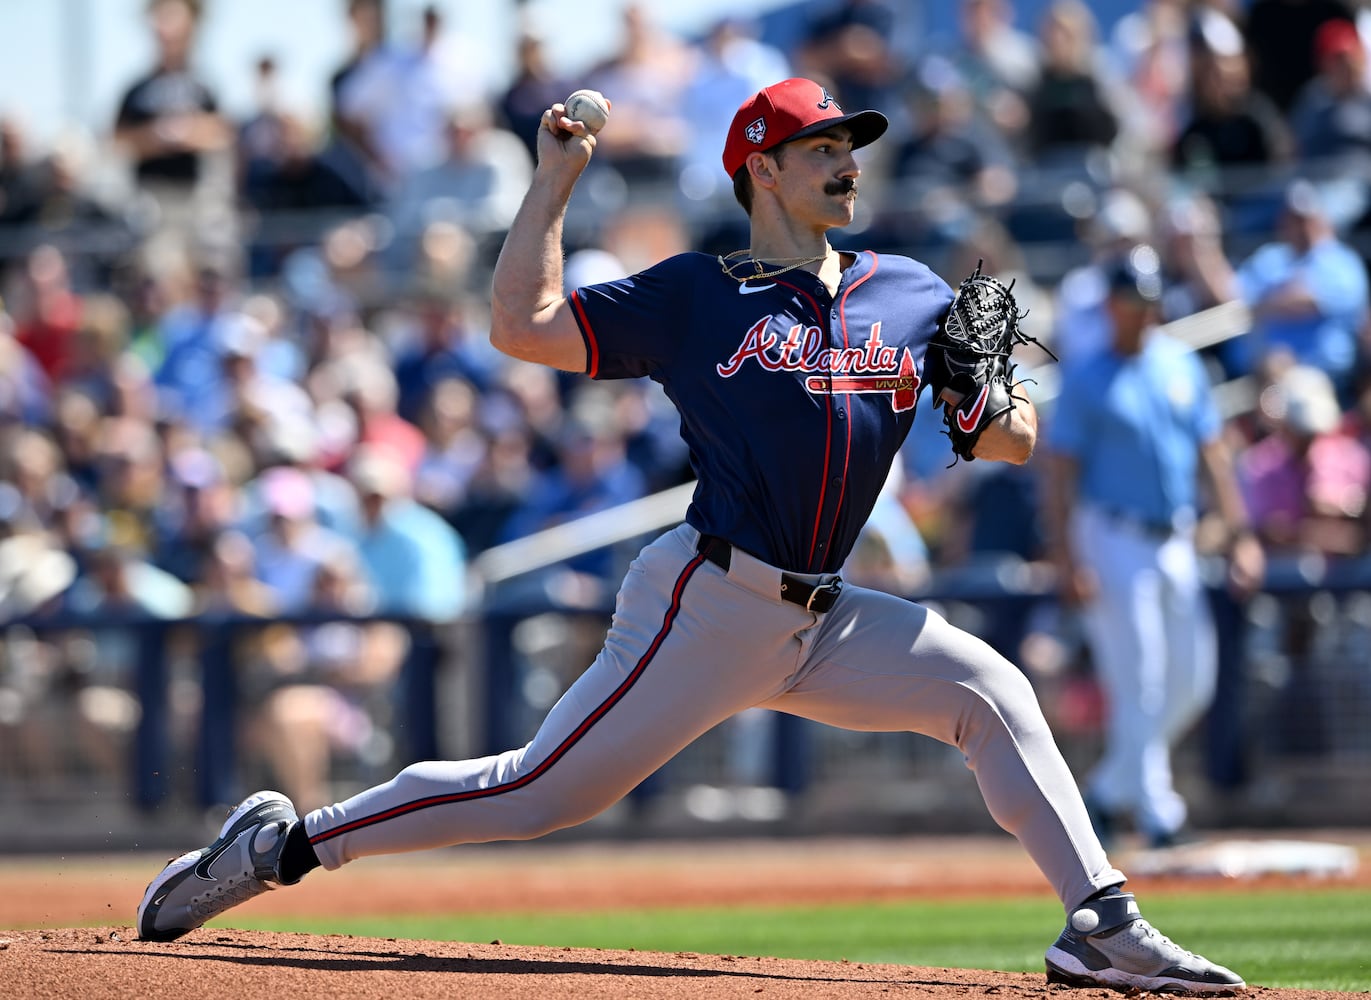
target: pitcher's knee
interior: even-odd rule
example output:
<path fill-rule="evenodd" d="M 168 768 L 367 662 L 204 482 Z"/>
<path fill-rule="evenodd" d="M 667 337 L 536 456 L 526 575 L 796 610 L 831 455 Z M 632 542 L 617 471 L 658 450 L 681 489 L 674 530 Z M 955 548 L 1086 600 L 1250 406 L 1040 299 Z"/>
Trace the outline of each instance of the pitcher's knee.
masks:
<path fill-rule="evenodd" d="M 983 674 L 979 684 L 968 690 L 972 697 L 958 725 L 958 746 L 965 752 L 972 750 L 972 745 L 989 737 L 1008 732 L 1017 739 L 1048 732 L 1048 726 L 1031 683 L 1020 670 L 1007 661 L 1001 661 L 999 665 Z"/>
<path fill-rule="evenodd" d="M 588 807 L 586 803 L 558 795 L 539 794 L 536 781 L 520 794 L 509 823 L 509 839 L 526 840 L 536 839 L 559 830 L 578 825 L 592 818 L 607 807 Z"/>

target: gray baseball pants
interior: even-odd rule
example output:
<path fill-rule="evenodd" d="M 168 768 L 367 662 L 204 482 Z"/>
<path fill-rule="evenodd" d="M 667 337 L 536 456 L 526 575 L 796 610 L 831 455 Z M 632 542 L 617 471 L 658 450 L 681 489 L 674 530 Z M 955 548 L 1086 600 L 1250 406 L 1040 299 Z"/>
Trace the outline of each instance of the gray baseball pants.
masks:
<path fill-rule="evenodd" d="M 360 857 L 478 842 L 530 839 L 585 821 L 609 807 L 696 738 L 742 709 L 757 705 L 855 731 L 916 731 L 962 751 L 994 820 L 1021 841 L 1068 910 L 1101 888 L 1122 883 L 1093 832 L 1073 777 L 1062 759 L 1027 678 L 988 646 L 921 606 L 887 594 L 847 585 L 830 612 L 818 615 L 780 599 L 781 571 L 735 549 L 727 573 L 696 552 L 698 532 L 684 524 L 650 543 L 632 564 L 622 585 L 604 648 L 589 669 L 561 696 L 528 746 L 478 760 L 418 762 L 383 784 L 305 816 L 306 831 L 323 865 L 332 870 Z"/>

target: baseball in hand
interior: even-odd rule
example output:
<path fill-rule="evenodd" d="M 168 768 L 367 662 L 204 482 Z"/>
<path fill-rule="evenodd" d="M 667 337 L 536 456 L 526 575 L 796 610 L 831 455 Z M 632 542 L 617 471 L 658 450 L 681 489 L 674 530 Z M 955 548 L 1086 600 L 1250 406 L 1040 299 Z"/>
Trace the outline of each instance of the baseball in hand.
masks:
<path fill-rule="evenodd" d="M 580 89 L 572 93 L 564 103 L 566 117 L 584 124 L 591 135 L 598 133 L 607 124 L 611 102 L 596 90 Z"/>

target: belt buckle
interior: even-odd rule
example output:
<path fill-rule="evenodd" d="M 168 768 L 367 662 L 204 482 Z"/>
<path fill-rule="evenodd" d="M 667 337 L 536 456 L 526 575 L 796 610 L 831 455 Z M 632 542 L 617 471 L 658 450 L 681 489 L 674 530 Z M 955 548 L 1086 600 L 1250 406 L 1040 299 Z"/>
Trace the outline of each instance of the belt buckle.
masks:
<path fill-rule="evenodd" d="M 824 613 L 830 610 L 842 590 L 842 581 L 839 577 L 827 582 L 816 586 L 811 592 L 806 602 L 805 607 L 807 611 L 818 613 Z M 815 608 L 816 600 L 824 606 Z"/>

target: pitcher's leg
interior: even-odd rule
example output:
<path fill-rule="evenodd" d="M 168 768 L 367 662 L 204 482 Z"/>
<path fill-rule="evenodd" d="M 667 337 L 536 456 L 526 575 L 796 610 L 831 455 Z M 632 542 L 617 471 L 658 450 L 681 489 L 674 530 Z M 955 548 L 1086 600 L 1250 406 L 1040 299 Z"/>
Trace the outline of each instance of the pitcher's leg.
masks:
<path fill-rule="evenodd" d="M 800 645 L 783 630 L 769 629 L 765 607 L 750 606 L 741 592 L 691 551 L 668 540 L 649 545 L 628 574 L 604 648 L 592 666 L 563 694 L 528 747 L 477 760 L 421 762 L 405 769 L 396 778 L 335 805 L 309 813 L 304 820 L 311 844 L 324 867 L 336 868 L 361 856 L 505 839 L 529 839 L 586 820 L 610 806 L 699 735 L 736 712 L 774 694 L 794 669 Z"/>
<path fill-rule="evenodd" d="M 767 703 L 769 707 L 848 729 L 871 731 L 913 731 L 958 747 L 964 754 L 995 822 L 1017 837 L 1069 908 L 1102 888 L 1123 883 L 1124 875 L 1111 866 L 1091 826 L 1074 780 L 1057 747 L 1032 688 L 1023 674 L 984 642 L 952 626 L 930 610 L 884 594 L 848 586 L 835 609 L 826 616 L 806 670 L 789 692 Z"/>

